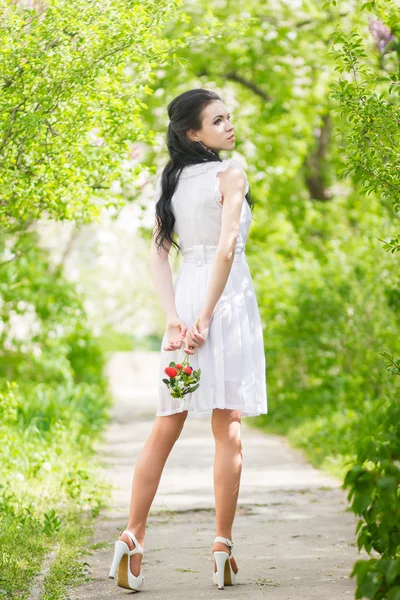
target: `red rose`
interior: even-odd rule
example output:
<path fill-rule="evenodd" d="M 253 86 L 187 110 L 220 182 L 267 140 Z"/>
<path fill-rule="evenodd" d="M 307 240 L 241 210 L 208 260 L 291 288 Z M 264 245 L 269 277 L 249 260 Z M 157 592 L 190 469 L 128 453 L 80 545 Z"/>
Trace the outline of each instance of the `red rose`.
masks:
<path fill-rule="evenodd" d="M 178 370 L 182 369 L 183 368 L 181 364 L 177 364 L 176 367 Z"/>
<path fill-rule="evenodd" d="M 185 367 L 183 370 L 183 372 L 186 373 L 190 375 L 192 372 L 192 368 L 189 366 Z"/>
<path fill-rule="evenodd" d="M 165 373 L 171 378 L 175 377 L 177 374 L 177 369 L 176 369 L 173 367 L 166 367 L 164 370 Z"/>

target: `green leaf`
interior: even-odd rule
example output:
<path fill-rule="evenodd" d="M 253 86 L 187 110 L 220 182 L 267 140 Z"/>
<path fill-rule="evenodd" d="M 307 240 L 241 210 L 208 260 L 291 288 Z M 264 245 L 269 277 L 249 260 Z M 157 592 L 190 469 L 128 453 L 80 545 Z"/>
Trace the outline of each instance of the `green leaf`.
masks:
<path fill-rule="evenodd" d="M 400 600 L 400 586 L 396 586 L 389 590 L 387 597 L 388 600 Z"/>
<path fill-rule="evenodd" d="M 390 560 L 387 568 L 385 574 L 387 582 L 390 586 L 400 574 L 400 558 L 396 559 L 394 559 Z M 398 589 L 400 590 L 400 586 Z"/>

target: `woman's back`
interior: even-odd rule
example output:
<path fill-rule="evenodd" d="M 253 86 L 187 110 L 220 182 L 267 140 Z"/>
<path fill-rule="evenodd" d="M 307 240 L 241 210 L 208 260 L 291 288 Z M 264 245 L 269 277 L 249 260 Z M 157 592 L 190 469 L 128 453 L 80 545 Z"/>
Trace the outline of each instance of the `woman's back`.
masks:
<path fill-rule="evenodd" d="M 221 161 L 214 161 L 185 166 L 182 171 L 171 202 L 175 220 L 174 231 L 178 236 L 180 246 L 184 255 L 186 250 L 195 246 L 201 245 L 213 247 L 217 245 L 220 237 L 222 210 L 221 195 L 219 188 L 220 179 L 217 174 L 232 166 L 237 167 L 245 174 L 242 164 L 234 159 L 225 159 Z M 244 199 L 236 248 L 237 252 L 244 250 L 252 218 L 252 214 L 248 203 Z M 160 177 L 157 183 L 156 198 L 160 191 Z M 246 194 L 249 188 L 246 176 Z"/>

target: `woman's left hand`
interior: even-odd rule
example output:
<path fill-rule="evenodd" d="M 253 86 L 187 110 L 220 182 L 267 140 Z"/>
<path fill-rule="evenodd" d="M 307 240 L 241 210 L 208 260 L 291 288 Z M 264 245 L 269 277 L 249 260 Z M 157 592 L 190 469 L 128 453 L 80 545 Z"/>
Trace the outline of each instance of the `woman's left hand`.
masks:
<path fill-rule="evenodd" d="M 168 342 L 168 346 L 163 349 L 169 351 L 173 351 L 181 348 L 184 341 L 186 337 L 187 328 L 183 320 L 178 317 L 167 319 L 166 330 L 166 335 Z"/>

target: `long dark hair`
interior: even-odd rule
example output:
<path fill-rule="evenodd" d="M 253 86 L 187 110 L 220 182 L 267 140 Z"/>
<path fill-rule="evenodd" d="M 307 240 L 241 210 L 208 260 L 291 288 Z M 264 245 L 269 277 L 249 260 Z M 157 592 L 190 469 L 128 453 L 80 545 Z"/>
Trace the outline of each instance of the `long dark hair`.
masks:
<path fill-rule="evenodd" d="M 191 129 L 196 131 L 202 128 L 202 112 L 208 104 L 221 98 L 216 92 L 200 88 L 186 91 L 172 100 L 167 107 L 170 121 L 167 132 L 167 145 L 170 158 L 161 175 L 161 194 L 155 206 L 158 226 L 155 240 L 157 247 L 163 247 L 166 252 L 169 248 L 164 246 L 164 241 L 176 247 L 178 254 L 181 248 L 173 239 L 173 232 L 175 220 L 171 205 L 171 200 L 177 186 L 182 169 L 187 165 L 209 162 L 222 162 L 218 152 L 210 151 L 197 142 L 190 140 L 186 132 Z M 252 210 L 254 204 L 250 197 L 249 190 L 245 197 Z"/>

